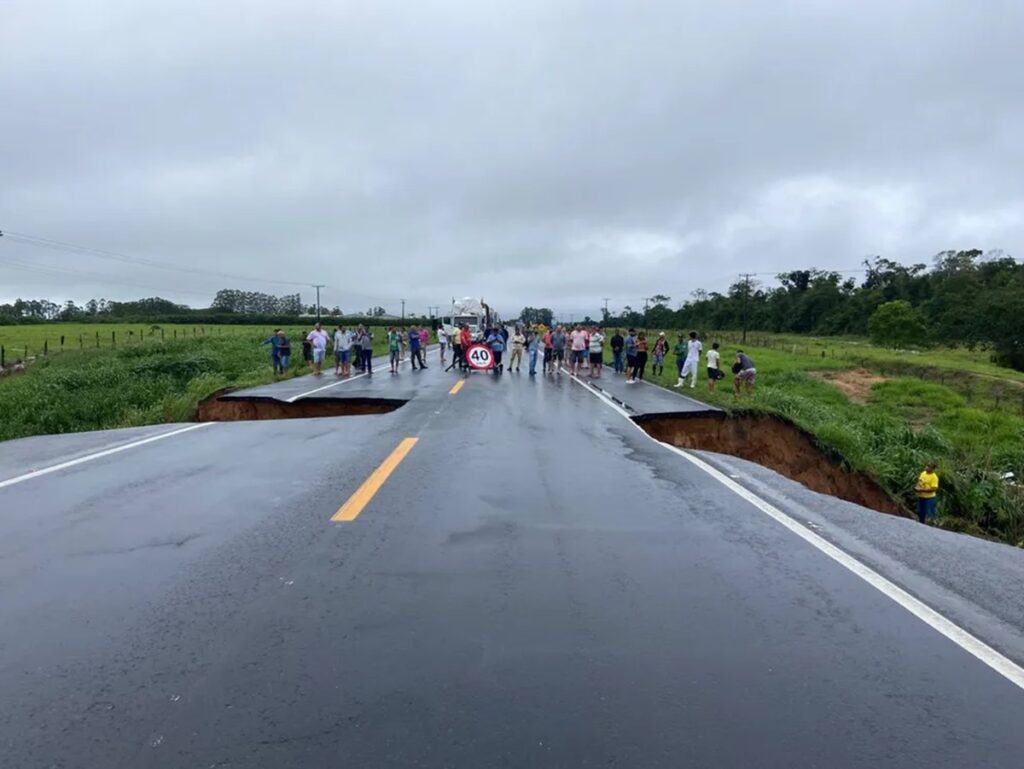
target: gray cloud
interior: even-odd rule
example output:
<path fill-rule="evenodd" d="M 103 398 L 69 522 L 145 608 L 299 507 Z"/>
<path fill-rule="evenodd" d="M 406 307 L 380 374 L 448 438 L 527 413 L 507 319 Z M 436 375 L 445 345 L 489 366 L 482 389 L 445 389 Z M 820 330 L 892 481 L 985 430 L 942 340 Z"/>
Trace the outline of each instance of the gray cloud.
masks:
<path fill-rule="evenodd" d="M 378 302 L 420 310 L 459 295 L 483 295 L 508 314 L 528 303 L 594 315 L 606 295 L 614 309 L 659 291 L 681 301 L 696 287 L 724 290 L 737 273 L 809 266 L 851 268 L 872 252 L 919 262 L 948 247 L 1000 248 L 1019 255 L 1024 235 L 1024 150 L 1024 59 L 1015 36 L 1024 26 L 1024 5 L 1018 2 L 787 0 L 776 2 L 471 2 L 127 3 L 15 2 L 5 5 L 5 43 L 0 49 L 0 227 L 151 258 L 271 280 L 238 286 L 286 292 L 274 279 L 327 283 L 325 301 L 353 311 Z M 0 301 L 22 296 L 130 298 L 146 292 L 200 304 L 226 283 L 5 243 L 0 238 Z M 4 258 L 101 274 L 153 290 L 89 278 L 33 274 L 2 263 Z"/>

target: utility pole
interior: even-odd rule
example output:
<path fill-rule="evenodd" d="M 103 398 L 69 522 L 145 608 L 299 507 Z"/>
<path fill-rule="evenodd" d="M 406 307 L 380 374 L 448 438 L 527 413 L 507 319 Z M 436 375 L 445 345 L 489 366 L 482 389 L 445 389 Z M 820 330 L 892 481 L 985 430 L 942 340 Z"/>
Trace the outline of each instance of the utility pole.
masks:
<path fill-rule="evenodd" d="M 400 299 L 402 308 L 401 313 L 402 322 L 403 321 L 404 323 L 405 315 L 405 303 L 406 303 L 404 299 Z"/>
<path fill-rule="evenodd" d="M 604 307 L 604 318 L 605 320 L 609 316 L 609 312 L 608 308 L 609 298 L 605 297 L 604 299 L 603 297 Z"/>
<path fill-rule="evenodd" d="M 319 324 L 321 320 L 320 289 L 324 287 L 324 284 L 313 284 L 313 286 L 316 290 L 316 319 Z"/>
<path fill-rule="evenodd" d="M 742 311 L 741 315 L 742 329 L 742 341 L 745 345 L 747 338 L 748 308 L 751 284 L 750 282 L 753 275 L 750 273 L 744 273 L 739 276 L 743 278 L 743 286 L 744 284 Z"/>
<path fill-rule="evenodd" d="M 648 329 L 649 307 L 650 297 L 643 297 L 644 305 L 644 325 L 645 333 Z"/>

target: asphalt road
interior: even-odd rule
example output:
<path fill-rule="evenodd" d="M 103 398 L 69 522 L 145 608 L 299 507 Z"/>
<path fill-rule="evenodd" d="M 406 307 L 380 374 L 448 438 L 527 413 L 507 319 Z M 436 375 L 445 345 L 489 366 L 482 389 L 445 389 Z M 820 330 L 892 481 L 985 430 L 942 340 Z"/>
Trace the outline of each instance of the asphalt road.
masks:
<path fill-rule="evenodd" d="M 1021 767 L 1024 689 L 695 464 L 648 438 L 608 402 L 570 378 L 443 374 L 435 355 L 430 370 L 344 383 L 317 394 L 408 393 L 409 403 L 388 415 L 212 424 L 181 432 L 174 426 L 77 436 L 55 436 L 0 444 L 0 763 L 4 767 L 743 767 Z M 781 478 L 706 456 L 776 505 L 1020 664 L 1024 657 L 1019 614 L 957 592 L 921 563 L 938 549 L 956 570 L 957 542 L 970 542 L 964 557 L 1021 577 L 1024 567 L 1019 550 L 934 531 L 787 487 Z M 408 437 L 416 443 L 374 494 L 358 490 Z M 334 382 L 327 377 L 275 385 L 283 400 Z M 354 497 L 364 503 L 354 521 L 330 521 Z M 665 410 L 695 407 L 686 398 L 665 392 Z M 920 554 L 883 546 L 885 542 L 923 542 Z M 658 391 L 644 386 L 642 411 L 650 414 Z M 622 383 L 608 380 L 606 390 L 629 397 Z"/>

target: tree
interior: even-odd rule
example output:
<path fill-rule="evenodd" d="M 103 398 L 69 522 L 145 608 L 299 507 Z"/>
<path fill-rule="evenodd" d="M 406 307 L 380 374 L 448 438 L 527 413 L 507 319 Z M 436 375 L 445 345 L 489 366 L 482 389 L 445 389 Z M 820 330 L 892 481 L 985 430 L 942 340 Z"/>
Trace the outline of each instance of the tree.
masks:
<path fill-rule="evenodd" d="M 892 347 L 905 347 L 915 344 L 922 345 L 927 339 L 927 328 L 922 315 L 908 301 L 899 300 L 883 304 L 874 312 L 869 321 L 868 328 L 872 341 L 881 346 Z"/>
<path fill-rule="evenodd" d="M 520 314 L 520 320 L 527 325 L 531 325 L 542 324 L 548 327 L 553 326 L 553 311 L 548 308 L 542 308 L 524 307 Z"/>

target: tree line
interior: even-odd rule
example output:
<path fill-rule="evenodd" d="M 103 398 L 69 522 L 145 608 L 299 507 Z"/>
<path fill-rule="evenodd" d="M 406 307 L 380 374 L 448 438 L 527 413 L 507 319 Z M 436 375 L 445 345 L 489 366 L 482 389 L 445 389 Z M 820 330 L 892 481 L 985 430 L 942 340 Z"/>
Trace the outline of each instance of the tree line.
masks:
<path fill-rule="evenodd" d="M 620 314 L 602 313 L 604 325 L 711 330 L 744 329 L 778 333 L 829 335 L 868 335 L 881 345 L 925 347 L 934 344 L 991 348 L 1000 363 L 1024 371 L 1024 266 L 1001 252 L 985 253 L 976 249 L 939 252 L 930 266 L 923 263 L 906 265 L 878 256 L 864 261 L 864 278 L 845 277 L 836 271 L 814 269 L 796 270 L 777 275 L 778 286 L 767 287 L 749 278 L 737 280 L 725 293 L 696 290 L 678 308 L 672 309 L 669 296 L 653 296 L 646 308 L 625 307 Z"/>
<path fill-rule="evenodd" d="M 70 299 L 61 305 L 48 300 L 31 300 L 17 299 L 14 303 L 0 304 L 0 324 L 34 323 L 51 321 L 72 322 L 111 322 L 115 321 L 172 322 L 215 322 L 230 323 L 231 319 L 215 321 L 208 319 L 229 316 L 241 318 L 277 318 L 287 322 L 305 315 L 315 315 L 318 309 L 315 304 L 304 304 L 299 293 L 280 296 L 260 292 L 221 288 L 216 294 L 209 308 L 193 308 L 158 297 L 122 302 L 103 299 L 92 299 L 80 306 Z M 388 314 L 384 307 L 374 306 L 365 310 L 365 318 L 378 319 Z M 321 314 L 325 317 L 334 318 L 342 316 L 341 307 L 320 307 Z"/>

